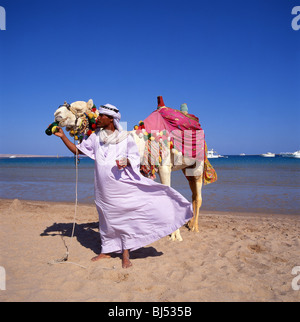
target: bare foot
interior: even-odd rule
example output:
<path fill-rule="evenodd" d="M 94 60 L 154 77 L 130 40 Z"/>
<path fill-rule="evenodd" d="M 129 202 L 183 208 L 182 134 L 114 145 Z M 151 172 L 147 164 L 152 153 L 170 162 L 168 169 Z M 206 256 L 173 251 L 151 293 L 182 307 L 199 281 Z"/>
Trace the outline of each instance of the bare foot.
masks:
<path fill-rule="evenodd" d="M 94 257 L 90 260 L 94 262 L 99 260 L 102 259 L 107 258 L 111 258 L 111 255 L 109 254 L 101 254 L 99 255 Z"/>
<path fill-rule="evenodd" d="M 124 250 L 122 260 L 122 267 L 124 268 L 128 268 L 132 266 L 132 264 L 129 259 L 129 252 L 128 250 Z"/>

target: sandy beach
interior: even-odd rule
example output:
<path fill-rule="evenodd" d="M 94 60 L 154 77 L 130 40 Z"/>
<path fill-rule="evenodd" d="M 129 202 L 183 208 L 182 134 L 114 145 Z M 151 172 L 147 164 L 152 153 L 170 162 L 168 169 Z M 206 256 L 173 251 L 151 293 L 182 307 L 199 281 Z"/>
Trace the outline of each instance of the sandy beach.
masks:
<path fill-rule="evenodd" d="M 0 204 L 0 266 L 4 267 L 6 274 L 6 290 L 0 290 L 0 301 L 98 301 L 107 302 L 122 301 L 126 302 L 213 301 L 300 301 L 300 291 L 292 289 L 292 281 L 296 276 L 291 274 L 294 266 L 300 266 L 300 217 L 295 216 L 201 212 L 198 234 L 190 232 L 185 227 L 181 228 L 183 242 L 172 242 L 166 237 L 131 254 L 133 266 L 128 269 L 121 268 L 121 260 L 119 256 L 91 263 L 91 258 L 100 252 L 100 243 L 97 212 L 93 205 L 78 204 L 75 234 L 71 241 L 75 204 L 34 201 L 12 200 L 1 199 Z M 66 254 L 66 245 L 69 249 L 69 260 L 62 264 L 50 264 Z"/>

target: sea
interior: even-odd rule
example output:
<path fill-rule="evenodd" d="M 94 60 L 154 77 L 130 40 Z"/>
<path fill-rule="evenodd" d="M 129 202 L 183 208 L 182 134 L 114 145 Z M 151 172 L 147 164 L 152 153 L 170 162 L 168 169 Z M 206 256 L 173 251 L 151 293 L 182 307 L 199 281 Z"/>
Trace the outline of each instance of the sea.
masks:
<path fill-rule="evenodd" d="M 206 211 L 229 212 L 239 212 L 273 214 L 294 215 L 300 215 L 300 159 L 289 158 L 278 155 L 272 158 L 267 158 L 255 155 L 238 156 L 230 155 L 223 158 L 209 159 L 216 171 L 218 176 L 217 182 L 203 186 L 202 193 L 203 203 L 201 209 Z M 75 202 L 76 194 L 76 166 L 74 157 L 25 157 L 19 157 L 15 158 L 0 158 L 0 198 L 11 199 L 48 201 L 61 202 Z M 78 167 L 78 202 L 84 204 L 94 204 L 94 161 L 86 157 L 80 156 Z M 181 171 L 174 171 L 172 175 L 171 185 L 186 198 L 191 201 L 192 197 L 188 182 Z"/>

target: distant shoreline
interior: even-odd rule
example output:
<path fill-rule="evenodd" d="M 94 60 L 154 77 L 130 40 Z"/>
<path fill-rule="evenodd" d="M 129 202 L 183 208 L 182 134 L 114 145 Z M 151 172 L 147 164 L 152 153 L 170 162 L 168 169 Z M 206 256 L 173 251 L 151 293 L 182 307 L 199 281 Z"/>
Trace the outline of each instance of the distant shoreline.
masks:
<path fill-rule="evenodd" d="M 74 158 L 74 155 L 39 155 L 21 154 L 0 154 L 0 159 L 17 158 Z M 88 157 L 84 155 L 80 155 L 80 158 L 88 158 Z"/>
<path fill-rule="evenodd" d="M 53 155 L 38 155 L 22 154 L 0 154 L 0 158 L 32 158 L 30 157 L 39 158 L 57 158 L 57 156 Z M 66 156 L 60 156 L 63 157 L 68 157 Z"/>

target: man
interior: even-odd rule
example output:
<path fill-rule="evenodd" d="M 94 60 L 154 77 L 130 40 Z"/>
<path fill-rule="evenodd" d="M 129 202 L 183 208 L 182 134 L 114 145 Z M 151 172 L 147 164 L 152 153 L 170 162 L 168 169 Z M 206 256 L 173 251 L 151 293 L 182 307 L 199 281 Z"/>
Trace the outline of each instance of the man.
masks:
<path fill-rule="evenodd" d="M 140 157 L 136 143 L 130 133 L 122 130 L 120 123 L 121 115 L 116 107 L 110 104 L 101 105 L 96 123 L 98 130 L 80 144 L 76 146 L 68 139 L 60 127 L 55 135 L 61 138 L 72 153 L 84 154 L 95 160 L 95 202 L 99 216 L 99 226 L 101 241 L 101 254 L 91 259 L 93 262 L 105 258 L 109 258 L 112 252 L 122 253 L 122 267 L 127 268 L 131 266 L 129 251 L 140 248 L 174 232 L 192 218 L 193 214 L 191 203 L 175 190 L 167 186 L 155 182 L 142 176 L 140 172 Z"/>

